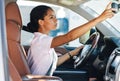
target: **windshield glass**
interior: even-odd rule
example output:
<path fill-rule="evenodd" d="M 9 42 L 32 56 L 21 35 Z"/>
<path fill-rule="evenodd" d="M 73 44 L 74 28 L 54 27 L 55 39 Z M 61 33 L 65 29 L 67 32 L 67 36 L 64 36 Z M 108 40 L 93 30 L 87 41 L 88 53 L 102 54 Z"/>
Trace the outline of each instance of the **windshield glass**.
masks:
<path fill-rule="evenodd" d="M 83 5 L 87 7 L 88 7 L 94 11 L 92 12 L 96 12 L 94 13 L 98 14 L 102 13 L 106 6 L 110 1 L 111 0 L 91 0 L 87 2 Z M 115 15 L 115 16 L 110 19 L 105 20 L 113 27 L 118 31 L 120 32 L 120 11 L 116 14 Z M 101 6 L 100 7 L 100 5 L 101 5 Z M 91 14 L 92 14 L 92 13 L 91 12 Z"/>

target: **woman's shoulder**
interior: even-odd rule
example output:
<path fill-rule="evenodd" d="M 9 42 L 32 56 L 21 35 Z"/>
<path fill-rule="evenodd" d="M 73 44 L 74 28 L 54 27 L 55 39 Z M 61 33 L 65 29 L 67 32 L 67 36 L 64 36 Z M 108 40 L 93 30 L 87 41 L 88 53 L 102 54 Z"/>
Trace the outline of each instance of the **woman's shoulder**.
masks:
<path fill-rule="evenodd" d="M 51 36 L 38 32 L 35 32 L 34 35 L 37 36 L 49 37 Z"/>
<path fill-rule="evenodd" d="M 41 40 L 43 42 L 47 40 L 52 40 L 54 38 L 50 36 L 39 32 L 35 32 L 34 35 L 34 39 Z"/>
<path fill-rule="evenodd" d="M 50 49 L 51 43 L 53 38 L 45 34 L 44 34 L 37 32 L 33 34 L 35 34 L 35 35 L 31 43 L 31 46 L 37 47 L 40 46 L 39 48 L 43 47 L 41 48 L 45 49 L 43 48 Z"/>

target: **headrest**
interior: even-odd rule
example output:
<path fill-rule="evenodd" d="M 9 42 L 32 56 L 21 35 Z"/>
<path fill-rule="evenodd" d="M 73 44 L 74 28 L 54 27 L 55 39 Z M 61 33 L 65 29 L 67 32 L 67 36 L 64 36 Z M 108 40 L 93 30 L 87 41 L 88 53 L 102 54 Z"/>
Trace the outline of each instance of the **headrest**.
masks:
<path fill-rule="evenodd" d="M 6 7 L 5 12 L 6 10 L 6 20 L 11 20 L 16 21 L 22 28 L 22 22 L 21 15 L 19 9 L 19 8 L 16 2 L 11 2 L 7 4 Z"/>
<path fill-rule="evenodd" d="M 7 39 L 10 40 L 20 42 L 21 31 L 20 33 L 21 30 L 19 25 L 12 21 L 8 21 L 10 20 L 6 21 L 6 24 L 7 28 L 6 26 L 7 32 Z"/>

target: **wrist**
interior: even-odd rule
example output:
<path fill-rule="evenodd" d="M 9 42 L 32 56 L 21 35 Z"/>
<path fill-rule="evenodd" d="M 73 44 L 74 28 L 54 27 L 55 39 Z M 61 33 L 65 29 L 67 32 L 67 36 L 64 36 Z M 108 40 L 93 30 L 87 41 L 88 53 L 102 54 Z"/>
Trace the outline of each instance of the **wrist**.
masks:
<path fill-rule="evenodd" d="M 70 52 L 68 52 L 69 57 L 72 58 L 72 56 Z"/>

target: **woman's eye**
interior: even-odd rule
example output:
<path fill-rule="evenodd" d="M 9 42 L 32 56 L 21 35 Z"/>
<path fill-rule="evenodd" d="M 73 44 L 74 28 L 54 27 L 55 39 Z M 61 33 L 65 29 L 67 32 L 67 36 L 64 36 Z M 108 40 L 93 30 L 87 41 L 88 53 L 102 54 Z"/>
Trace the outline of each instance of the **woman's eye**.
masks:
<path fill-rule="evenodd" d="M 56 16 L 51 16 L 50 19 L 56 18 Z"/>
<path fill-rule="evenodd" d="M 54 16 L 50 16 L 50 19 L 54 18 L 52 17 Z"/>
<path fill-rule="evenodd" d="M 53 19 L 55 17 L 51 16 L 50 19 Z"/>

